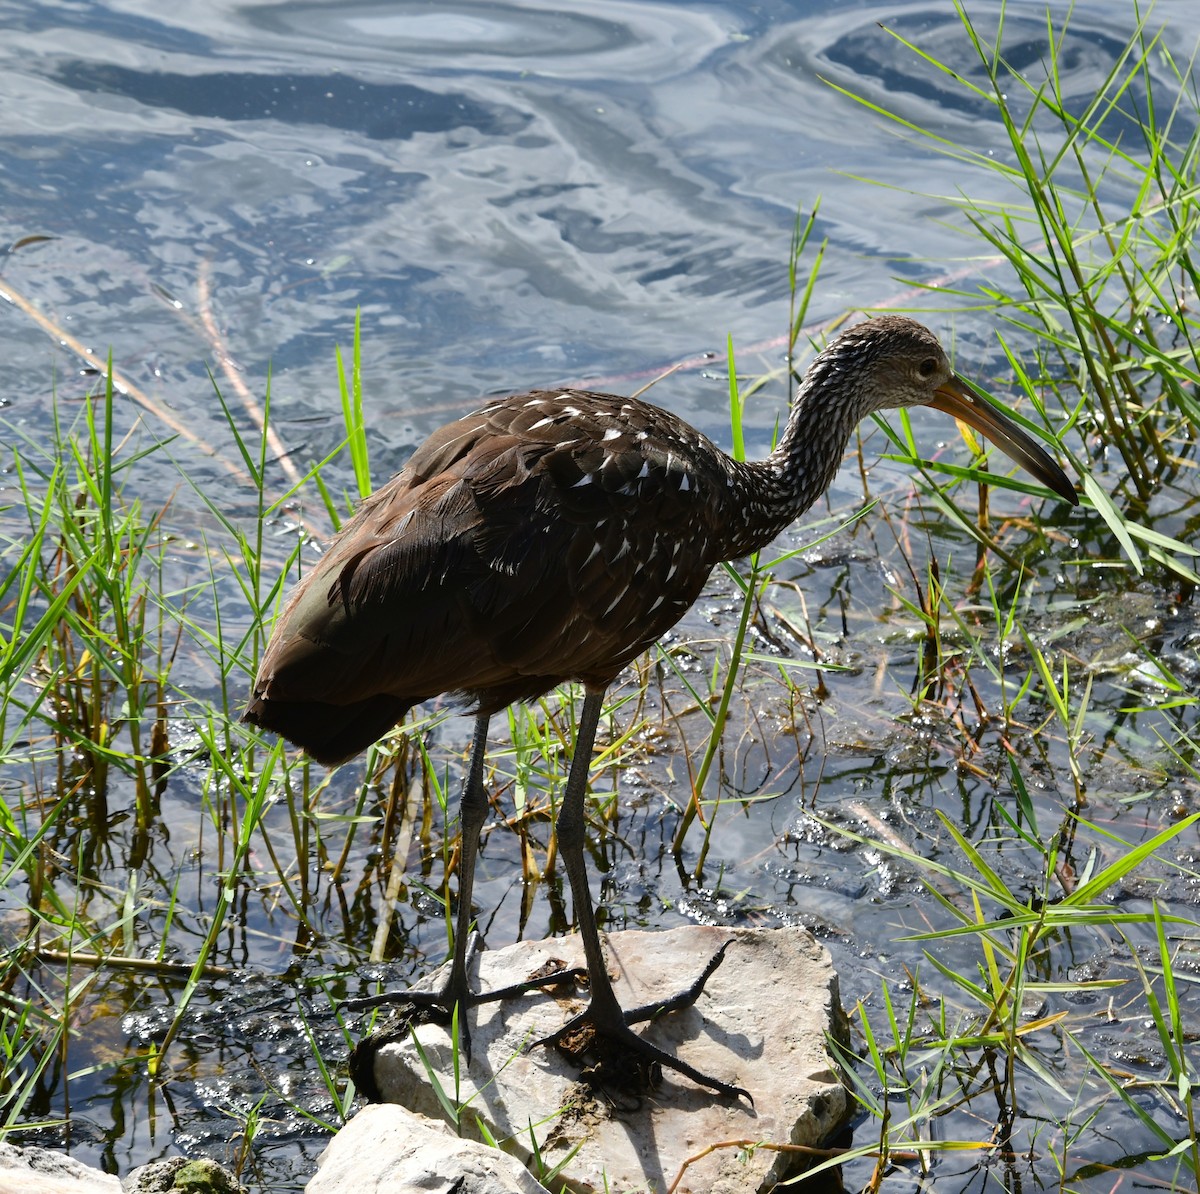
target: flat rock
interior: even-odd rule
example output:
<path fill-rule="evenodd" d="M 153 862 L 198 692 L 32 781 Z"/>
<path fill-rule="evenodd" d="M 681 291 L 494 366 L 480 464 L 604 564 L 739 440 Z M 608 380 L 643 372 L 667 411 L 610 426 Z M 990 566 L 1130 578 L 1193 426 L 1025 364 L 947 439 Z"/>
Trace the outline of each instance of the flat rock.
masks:
<path fill-rule="evenodd" d="M 472 1194 L 549 1194 L 516 1159 L 487 1146 L 454 1137 L 444 1122 L 430 1120 L 393 1104 L 374 1104 L 361 1109 L 336 1135 L 319 1159 L 317 1172 L 305 1187 L 306 1194 L 428 1194 L 432 1191 L 458 1190 Z"/>
<path fill-rule="evenodd" d="M 66 1154 L 37 1147 L 20 1147 L 0 1142 L 0 1194 L 121 1194 L 121 1184 L 117 1177 L 92 1168 Z"/>
<path fill-rule="evenodd" d="M 446 1116 L 433 1083 L 460 1106 L 460 1135 L 482 1137 L 481 1125 L 502 1147 L 532 1165 L 535 1151 L 546 1170 L 564 1164 L 554 1188 L 565 1182 L 580 1194 L 667 1188 L 683 1172 L 677 1193 L 738 1194 L 767 1189 L 805 1165 L 794 1153 L 728 1146 L 700 1156 L 713 1143 L 736 1141 L 822 1146 L 848 1119 L 849 1099 L 826 1049 L 826 1032 L 845 1037 L 845 1023 L 830 955 L 811 935 L 800 927 L 762 930 L 690 926 L 663 932 L 624 932 L 607 935 L 606 951 L 618 998 L 626 1008 L 668 997 L 689 986 L 725 941 L 731 945 L 696 1004 L 637 1028 L 662 1048 L 711 1076 L 748 1089 L 755 1103 L 722 1099 L 671 1070 L 663 1070 L 661 1085 L 640 1095 L 588 1088 L 577 1069 L 555 1048 L 526 1046 L 553 1031 L 585 1006 L 586 993 L 572 988 L 549 989 L 470 1010 L 473 1062 L 461 1058 L 457 1085 L 449 1029 L 431 1023 L 414 1032 L 426 1057 L 423 1062 L 410 1032 L 374 1050 L 372 1070 L 379 1097 L 433 1118 Z M 554 968 L 584 965 L 578 936 L 523 943 L 479 955 L 476 981 L 482 990 L 497 988 Z"/>

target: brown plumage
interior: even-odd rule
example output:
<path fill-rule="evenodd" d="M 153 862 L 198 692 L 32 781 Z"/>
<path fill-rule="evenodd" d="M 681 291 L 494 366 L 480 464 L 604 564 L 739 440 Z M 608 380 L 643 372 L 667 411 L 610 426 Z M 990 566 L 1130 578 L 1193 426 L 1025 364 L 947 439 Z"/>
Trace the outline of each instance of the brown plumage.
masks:
<path fill-rule="evenodd" d="M 583 804 L 589 760 L 604 691 L 625 665 L 674 625 L 697 599 L 714 565 L 763 547 L 826 491 L 856 423 L 877 409 L 925 404 L 940 408 L 975 426 L 1066 501 L 1076 501 L 1068 478 L 1035 441 L 954 375 L 935 336 L 910 319 L 888 315 L 851 328 L 820 353 L 804 378 L 778 448 L 762 462 L 737 463 L 683 420 L 644 401 L 582 391 L 540 391 L 504 398 L 436 431 L 419 447 L 399 474 L 367 501 L 297 588 L 277 622 L 244 718 L 301 745 L 318 761 L 336 765 L 364 750 L 422 700 L 457 693 L 478 715 L 471 762 L 463 796 L 464 849 L 454 967 L 442 991 L 406 993 L 439 1006 L 478 1002 L 466 974 L 475 846 L 486 809 L 481 772 L 488 717 L 514 701 L 531 699 L 568 680 L 581 681 L 586 693 L 573 763 L 557 828 L 588 961 L 592 1001 L 579 1020 L 727 1095 L 746 1093 L 663 1054 L 627 1028 L 604 968 L 583 861 Z"/>

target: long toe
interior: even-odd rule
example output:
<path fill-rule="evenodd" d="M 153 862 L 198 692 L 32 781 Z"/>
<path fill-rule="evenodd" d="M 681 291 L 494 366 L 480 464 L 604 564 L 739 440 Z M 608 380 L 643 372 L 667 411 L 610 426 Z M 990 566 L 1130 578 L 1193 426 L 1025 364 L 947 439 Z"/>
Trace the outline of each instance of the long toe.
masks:
<path fill-rule="evenodd" d="M 386 1006 L 415 1009 L 415 1013 L 408 1022 L 430 1022 L 450 1026 L 454 1021 L 454 1011 L 458 1010 L 458 1046 L 467 1061 L 471 1061 L 471 1040 L 469 1012 L 474 1006 L 520 997 L 538 989 L 576 983 L 587 971 L 577 968 L 560 969 L 499 988 L 481 992 L 473 989 L 467 976 L 478 945 L 478 936 L 473 934 L 467 950 L 466 963 L 457 980 L 453 966 L 444 980 L 432 989 L 404 989 L 385 992 L 372 996 L 343 1001 L 338 1009 L 351 1012 L 360 1012 Z"/>
<path fill-rule="evenodd" d="M 641 1005 L 623 1012 L 624 1024 L 630 1025 L 654 1019 L 672 1012 L 681 1010 L 694 1004 L 702 993 L 708 980 L 721 964 L 732 941 L 730 938 L 722 944 L 693 983 L 670 998 Z"/>
<path fill-rule="evenodd" d="M 472 989 L 469 976 L 480 941 L 478 934 L 471 932 L 461 955 L 448 969 L 442 981 L 432 988 L 405 989 L 383 992 L 378 995 L 344 1001 L 340 1006 L 342 1011 L 361 1012 L 385 1006 L 415 1009 L 415 1014 L 404 1018 L 409 1022 L 431 1022 L 447 1025 L 453 1024 L 456 1008 L 458 1013 L 458 1047 L 469 1063 L 471 1056 L 471 1043 L 468 1013 L 471 1008 L 489 998 Z"/>
<path fill-rule="evenodd" d="M 565 985 L 573 986 L 587 975 L 586 968 L 575 967 L 554 970 L 542 975 L 519 981 L 504 987 L 477 994 L 473 998 L 475 1003 L 479 1004 L 500 1001 L 521 996 L 543 988 Z"/>
<path fill-rule="evenodd" d="M 709 1075 L 657 1046 L 632 1030 L 622 1017 L 615 1018 L 597 1012 L 592 1004 L 555 1032 L 532 1044 L 555 1046 L 574 1064 L 586 1067 L 585 1072 L 600 1083 L 645 1089 L 656 1084 L 658 1070 L 665 1068 L 673 1070 L 727 1098 L 733 1099 L 744 1098 L 753 1106 L 753 1098 L 745 1089 Z"/>
<path fill-rule="evenodd" d="M 374 996 L 345 1000 L 339 1006 L 340 1011 L 361 1012 L 383 1007 L 395 1007 L 400 1009 L 401 1023 L 406 1025 L 428 1022 L 449 1026 L 454 1023 L 454 1012 L 458 1008 L 458 1047 L 468 1064 L 471 1059 L 471 1038 L 468 1012 L 471 1007 L 494 996 L 480 995 L 469 988 L 455 992 L 449 980 L 433 990 L 405 989 L 382 992 Z"/>

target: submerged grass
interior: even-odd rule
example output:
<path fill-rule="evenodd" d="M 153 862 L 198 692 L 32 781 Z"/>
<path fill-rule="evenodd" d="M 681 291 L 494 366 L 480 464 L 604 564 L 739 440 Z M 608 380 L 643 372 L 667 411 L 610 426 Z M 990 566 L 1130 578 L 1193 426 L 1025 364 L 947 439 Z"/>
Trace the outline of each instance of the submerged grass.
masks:
<path fill-rule="evenodd" d="M 826 537 L 723 573 L 714 643 L 671 639 L 611 693 L 590 808 L 601 872 L 645 853 L 646 831 L 628 805 L 660 808 L 683 896 L 731 918 L 779 919 L 770 893 L 740 900 L 724 893 L 731 819 L 788 795 L 795 810 L 769 831 L 778 855 L 803 837 L 872 872 L 883 858 L 919 878 L 927 895 L 891 946 L 912 942 L 914 965 L 857 994 L 858 1055 L 843 1058 L 862 1114 L 859 1149 L 830 1160 L 874 1190 L 904 1166 L 933 1171 L 950 1155 L 1034 1170 L 1043 1183 L 1082 1189 L 1095 1165 L 1124 1163 L 1095 1125 L 1117 1107 L 1139 1130 L 1157 1181 L 1196 1187 L 1196 1060 L 1187 1018 L 1197 999 L 1184 956 L 1195 949 L 1195 923 L 1173 895 L 1195 879 L 1180 844 L 1196 835 L 1190 799 L 1151 802 L 1167 783 L 1200 781 L 1200 740 L 1185 653 L 1167 662 L 1150 632 L 1093 633 L 1094 603 L 1125 593 L 1117 565 L 1147 574 L 1160 604 L 1190 599 L 1194 553 L 1170 508 L 1194 469 L 1196 153 L 1200 106 L 1163 40 L 1140 28 L 1089 104 L 1067 102 L 1055 62 L 1066 32 L 1049 27 L 1045 78 L 1011 70 L 1001 52 L 1003 17 L 990 41 L 958 10 L 987 86 L 911 49 L 992 107 L 1014 150 L 1007 164 L 948 144 L 955 161 L 1000 174 L 1015 202 L 953 200 L 1006 271 L 961 297 L 1007 323 L 1003 357 L 1040 430 L 1062 435 L 1099 519 L 1029 514 L 1038 487 L 970 465 L 922 462 L 907 419 L 887 431 L 892 457 L 926 468 L 922 498 L 899 512 L 871 509 L 869 447 L 860 446 L 864 510 L 830 512 Z M 235 501 L 194 480 L 194 462 L 127 425 L 111 381 L 66 426 L 57 411 L 43 438 L 12 430 L 10 502 L 0 525 L 0 753 L 13 777 L 0 787 L 0 912 L 6 956 L 0 980 L 0 1126 L 20 1139 L 53 1122 L 69 1144 L 77 1088 L 94 1100 L 97 1082 L 168 1095 L 203 1067 L 204 1013 L 239 1007 L 219 990 L 232 973 L 280 975 L 319 1085 L 302 1097 L 265 1078 L 230 1091 L 220 1106 L 237 1121 L 226 1155 L 249 1171 L 271 1130 L 264 1092 L 328 1125 L 346 1115 L 354 1093 L 337 1069 L 348 1031 L 328 1005 L 384 978 L 387 961 L 425 970 L 451 935 L 460 747 L 446 736 L 443 709 L 423 710 L 354 767 L 330 775 L 237 721 L 271 619 L 310 556 L 311 518 L 332 530 L 372 485 L 357 324 L 350 373 L 337 356 L 345 442 L 294 483 L 273 460 L 270 389 L 256 437 L 222 404 L 248 490 Z M 496 810 L 485 851 L 514 859 L 518 930 L 569 928 L 551 828 L 575 733 L 576 696 L 569 688 L 511 714 L 487 761 Z M 957 773 L 991 792 L 986 818 L 920 807 L 928 779 L 911 766 L 866 767 L 827 809 L 796 755 L 888 757 L 896 740 L 937 743 Z M 1070 1000 L 1114 993 L 1150 1027 L 1161 1061 L 1134 1075 Z M 825 247 L 813 245 L 816 209 L 793 235 L 787 380 Z M 862 544 L 888 568 L 883 612 L 859 608 L 836 556 Z M 152 1018 L 107 1053 L 90 1047 L 82 1027 L 110 1002 Z M 134 478 L 148 461 L 177 477 L 193 506 L 147 508 Z M 867 673 L 867 643 L 881 661 L 856 725 L 838 711 L 838 669 Z M 730 346 L 731 442 L 744 453 L 744 407 L 758 386 L 739 378 Z M 609 893 L 609 920 L 659 921 L 651 899 Z M 1147 814 L 1140 841 L 1122 836 L 1106 822 L 1119 804 Z M 926 520 L 949 525 L 957 544 L 939 556 Z M 1105 130 L 1115 117 L 1143 137 L 1139 152 Z M 817 613 L 815 591 L 823 554 L 834 579 Z M 152 964 L 134 997 L 121 988 L 135 963 Z M 1076 974 L 1079 956 L 1099 958 L 1094 978 Z M 1165 108 L 1159 99 L 1163 69 L 1176 88 Z M 896 816 L 877 817 L 852 788 Z M 888 801 L 894 775 L 914 781 Z M 761 762 L 773 742 L 783 763 Z"/>

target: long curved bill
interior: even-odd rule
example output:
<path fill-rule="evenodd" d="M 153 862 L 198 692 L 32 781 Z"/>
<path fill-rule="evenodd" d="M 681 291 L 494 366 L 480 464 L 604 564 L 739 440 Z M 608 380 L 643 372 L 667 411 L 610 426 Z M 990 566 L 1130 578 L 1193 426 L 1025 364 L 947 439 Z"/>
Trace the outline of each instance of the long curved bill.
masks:
<path fill-rule="evenodd" d="M 1057 462 L 1027 433 L 992 405 L 967 382 L 956 375 L 951 380 L 937 389 L 930 405 L 966 423 L 990 440 L 1014 461 L 1071 505 L 1079 503 L 1076 490 Z"/>

